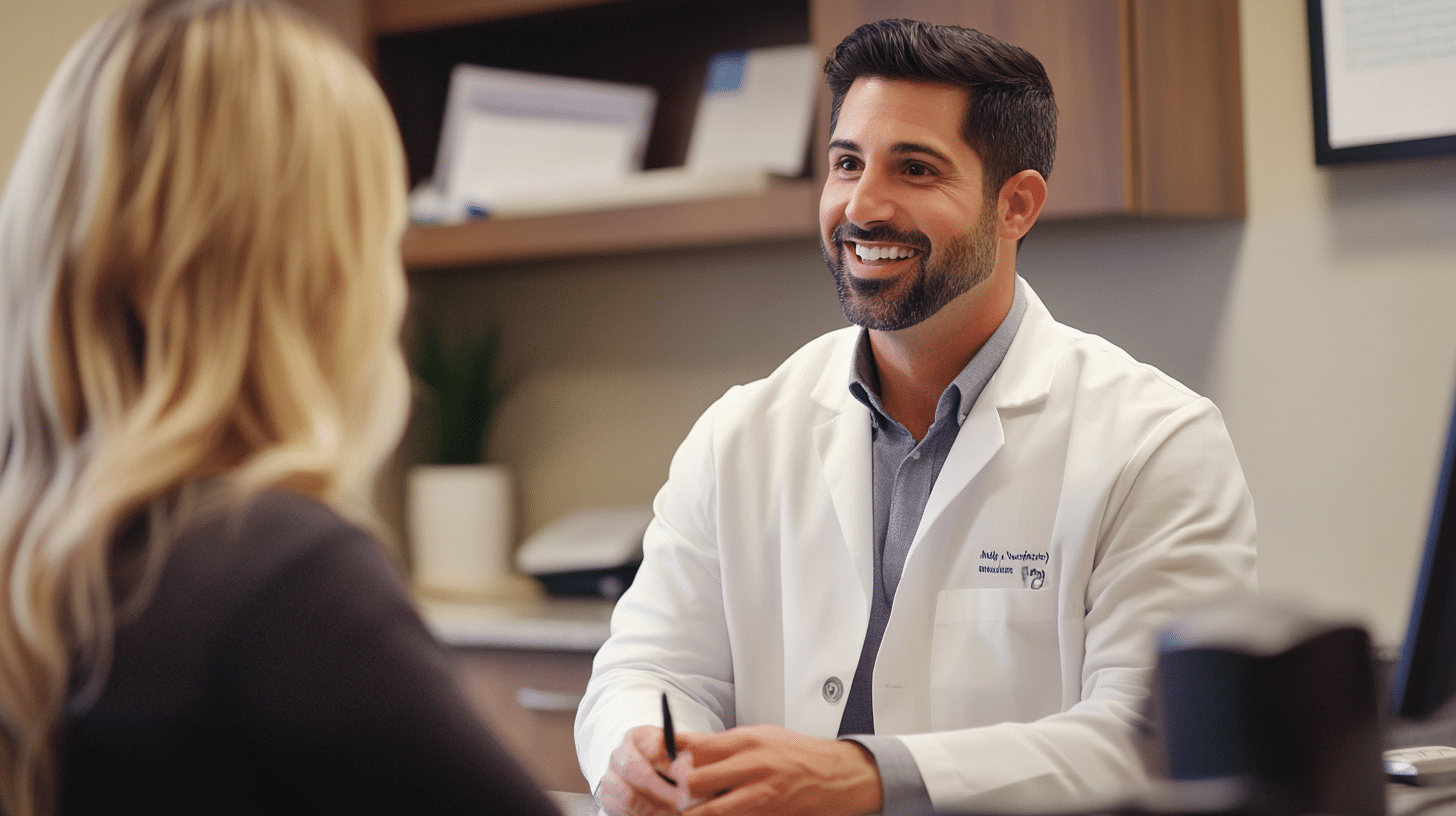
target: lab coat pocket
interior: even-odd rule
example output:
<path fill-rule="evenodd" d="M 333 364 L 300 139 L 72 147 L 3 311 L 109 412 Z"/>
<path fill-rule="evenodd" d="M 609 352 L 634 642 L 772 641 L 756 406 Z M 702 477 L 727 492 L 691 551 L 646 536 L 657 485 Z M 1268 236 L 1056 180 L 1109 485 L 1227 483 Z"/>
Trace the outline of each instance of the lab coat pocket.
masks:
<path fill-rule="evenodd" d="M 972 727 L 1010 721 L 1027 722 L 1059 711 L 1062 692 L 1055 593 L 1039 590 L 1000 588 L 943 590 L 938 594 L 931 652 L 931 720 L 936 730 Z"/>

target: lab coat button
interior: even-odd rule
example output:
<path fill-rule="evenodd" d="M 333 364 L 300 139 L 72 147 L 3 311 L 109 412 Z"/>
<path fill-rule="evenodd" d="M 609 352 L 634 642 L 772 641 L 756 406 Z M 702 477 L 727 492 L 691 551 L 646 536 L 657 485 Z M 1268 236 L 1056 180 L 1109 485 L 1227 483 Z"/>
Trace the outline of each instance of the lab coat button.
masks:
<path fill-rule="evenodd" d="M 831 677 L 824 682 L 822 689 L 822 693 L 825 699 L 831 703 L 836 703 L 841 697 L 843 693 L 843 682 L 837 677 Z"/>

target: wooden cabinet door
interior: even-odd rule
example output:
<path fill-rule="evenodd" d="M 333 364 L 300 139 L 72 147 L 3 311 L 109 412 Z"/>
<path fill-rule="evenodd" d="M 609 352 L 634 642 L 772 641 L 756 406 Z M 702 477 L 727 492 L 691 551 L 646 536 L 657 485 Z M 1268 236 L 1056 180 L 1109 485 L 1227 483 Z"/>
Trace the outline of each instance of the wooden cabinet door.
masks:
<path fill-rule="evenodd" d="M 1138 170 L 1135 197 L 1140 211 L 1152 214 L 1203 217 L 1242 217 L 1245 211 L 1242 104 L 1238 4 L 1233 0 L 1129 0 L 1133 45 L 1132 57 Z"/>
<path fill-rule="evenodd" d="M 811 30 L 816 46 L 826 54 L 859 24 L 880 19 L 903 17 L 975 28 L 1027 49 L 1041 60 L 1052 83 L 1059 110 L 1058 145 L 1045 217 L 1078 217 L 1119 214 L 1234 216 L 1244 213 L 1236 0 L 811 0 Z M 823 92 L 823 107 L 828 110 L 828 91 Z"/>

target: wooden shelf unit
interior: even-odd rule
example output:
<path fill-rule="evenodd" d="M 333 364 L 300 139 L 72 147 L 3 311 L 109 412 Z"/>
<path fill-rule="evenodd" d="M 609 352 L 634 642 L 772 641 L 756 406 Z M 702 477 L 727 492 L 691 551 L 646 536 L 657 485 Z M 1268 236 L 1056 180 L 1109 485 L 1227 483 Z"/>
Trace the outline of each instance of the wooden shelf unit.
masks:
<path fill-rule="evenodd" d="M 403 248 L 406 266 L 412 269 L 452 267 L 546 258 L 559 258 L 798 238 L 817 234 L 818 185 L 806 179 L 776 183 L 769 191 L 760 195 L 714 199 L 616 210 L 537 217 L 490 220 L 435 227 L 412 226 L 406 233 Z"/>
<path fill-rule="evenodd" d="M 682 164 L 708 59 L 719 50 L 811 41 L 822 55 L 862 22 L 891 17 L 911 17 L 975 27 L 1023 46 L 1043 60 L 1056 90 L 1060 114 L 1058 152 L 1045 219 L 1115 216 L 1236 219 L 1244 214 L 1244 174 L 1237 0 L 294 0 L 326 15 L 371 59 L 395 110 L 409 158 L 411 182 L 431 176 L 451 67 L 457 62 L 652 85 L 660 96 L 645 164 L 648 169 Z M 411 226 L 404 243 L 405 264 L 411 270 L 816 236 L 820 150 L 810 148 L 803 177 L 777 185 L 762 195 L 536 218 L 486 220 L 442 227 Z M 828 90 L 823 90 L 816 146 L 826 141 Z"/>

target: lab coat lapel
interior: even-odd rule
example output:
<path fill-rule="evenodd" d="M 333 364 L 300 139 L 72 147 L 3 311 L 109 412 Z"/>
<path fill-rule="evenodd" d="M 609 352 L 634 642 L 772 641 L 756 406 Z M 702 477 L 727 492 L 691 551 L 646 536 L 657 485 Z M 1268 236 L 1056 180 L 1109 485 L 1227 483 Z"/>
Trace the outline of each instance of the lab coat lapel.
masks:
<path fill-rule="evenodd" d="M 1050 388 L 1057 358 L 1043 352 L 1051 341 L 1054 323 L 1045 306 L 1028 284 L 1020 280 L 1027 300 L 1027 308 L 1018 331 L 1002 362 L 973 406 L 961 428 L 932 490 L 911 549 L 910 557 L 939 517 L 985 467 L 1005 443 L 1001 411 L 1017 408 L 1044 398 Z"/>
<path fill-rule="evenodd" d="M 920 540 L 954 498 L 964 490 L 1004 444 L 1004 434 L 997 406 L 991 400 L 979 399 L 960 429 L 928 499 L 912 548 L 918 545 Z"/>
<path fill-rule="evenodd" d="M 870 416 L 868 410 L 848 393 L 848 377 L 850 362 L 857 334 L 846 332 L 846 341 L 813 391 L 814 399 L 827 409 L 825 420 L 813 428 L 814 441 L 824 479 L 843 538 L 842 542 L 860 580 L 866 611 L 870 602 L 872 562 L 872 463 L 870 447 Z"/>

